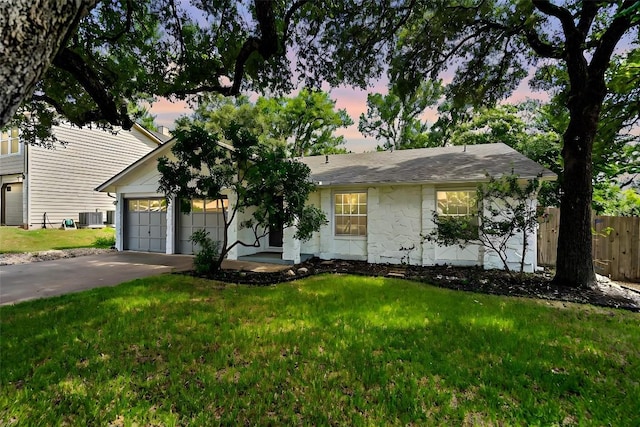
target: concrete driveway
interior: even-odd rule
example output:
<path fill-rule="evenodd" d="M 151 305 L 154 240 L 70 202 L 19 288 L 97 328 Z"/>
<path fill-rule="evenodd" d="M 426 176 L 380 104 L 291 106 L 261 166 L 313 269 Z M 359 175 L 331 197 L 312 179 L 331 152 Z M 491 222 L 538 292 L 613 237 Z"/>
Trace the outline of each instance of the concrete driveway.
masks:
<path fill-rule="evenodd" d="M 135 279 L 165 273 L 188 271 L 193 269 L 193 257 L 189 255 L 172 255 L 136 252 L 112 252 L 104 254 L 84 256 L 23 264 L 0 266 L 0 305 L 13 304 L 24 301 L 45 297 L 55 296 L 99 287 L 112 286 Z M 273 272 L 291 268 L 292 266 L 225 260 L 221 266 L 226 269 L 261 272 Z"/>
<path fill-rule="evenodd" d="M 0 305 L 9 304 L 39 298 L 59 295 L 104 286 L 114 286 L 123 282 L 147 276 L 180 271 L 187 271 L 192 269 L 193 256 L 183 255 L 172 255 L 130 252 L 115 252 L 105 254 L 93 255 L 24 264 L 0 266 Z"/>

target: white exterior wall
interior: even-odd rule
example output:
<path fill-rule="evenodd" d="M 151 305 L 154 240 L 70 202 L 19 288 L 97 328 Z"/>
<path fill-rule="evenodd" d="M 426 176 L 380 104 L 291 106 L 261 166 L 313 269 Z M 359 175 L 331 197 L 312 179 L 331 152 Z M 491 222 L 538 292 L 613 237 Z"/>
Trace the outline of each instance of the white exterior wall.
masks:
<path fill-rule="evenodd" d="M 521 231 L 509 239 L 506 246 L 507 264 L 510 270 L 515 271 L 520 271 L 522 256 L 524 237 Z M 535 272 L 537 265 L 537 241 L 536 230 L 527 232 L 527 246 L 524 261 L 523 272 Z M 498 254 L 494 251 L 485 249 L 483 263 L 485 269 L 504 269 L 503 263 Z M 530 211 L 535 212 L 538 202 L 534 199 L 529 201 L 529 207 Z"/>
<path fill-rule="evenodd" d="M 386 187 L 370 188 L 368 192 L 368 262 L 373 263 L 407 264 L 420 265 L 422 261 L 422 248 L 420 235 L 422 230 L 422 190 L 420 186 L 384 186 Z"/>
<path fill-rule="evenodd" d="M 320 207 L 326 214 L 329 221 L 327 225 L 321 227 L 320 234 L 320 249 L 317 255 L 322 259 L 334 259 L 367 260 L 367 237 L 349 237 L 335 236 L 334 233 L 335 226 L 334 221 L 333 196 L 333 190 L 328 188 L 324 188 L 320 190 Z M 355 188 L 343 191 L 367 191 L 360 188 Z"/>
<path fill-rule="evenodd" d="M 309 240 L 300 242 L 300 252 L 304 254 L 313 254 L 318 256 L 320 252 L 320 247 L 321 235 L 319 232 L 315 232 Z M 311 194 L 310 193 L 307 203 L 308 205 L 312 205 L 321 209 L 321 199 L 320 192 L 317 191 Z M 328 221 L 330 219 L 330 215 L 325 209 L 324 211 Z M 286 244 L 286 234 L 284 243 Z M 294 232 L 295 235 L 295 229 Z"/>
<path fill-rule="evenodd" d="M 298 227 L 292 226 L 290 227 L 286 227 L 283 231 L 283 236 L 282 259 L 289 261 L 295 264 L 300 263 L 301 259 L 301 241 L 295 238 L 295 234 Z"/>
<path fill-rule="evenodd" d="M 333 208 L 333 196 L 336 191 L 325 187 L 312 195 L 308 202 L 319 205 L 327 215 L 329 223 L 308 242 L 301 242 L 299 253 L 311 253 L 323 259 L 361 259 L 373 263 L 426 265 L 447 264 L 463 266 L 483 266 L 487 269 L 503 268 L 502 263 L 496 254 L 478 245 L 470 245 L 464 249 L 457 246 L 440 246 L 434 243 L 422 240 L 422 235 L 426 235 L 434 230 L 433 215 L 437 207 L 436 195 L 438 190 L 449 190 L 453 188 L 428 185 L 420 186 L 384 186 L 368 188 L 368 236 L 364 238 L 344 238 L 334 236 Z M 508 244 L 509 268 L 518 270 L 522 251 L 522 234 L 510 238 Z M 528 246 L 525 258 L 525 272 L 536 271 L 536 236 L 534 232 L 528 234 Z M 295 259 L 289 252 L 299 250 L 293 243 L 285 241 L 285 250 L 287 259 Z M 344 190 L 338 191 L 362 191 L 358 189 Z M 531 200 L 532 206 L 535 209 L 535 200 Z"/>
<path fill-rule="evenodd" d="M 103 212 L 103 217 L 106 221 L 106 210 L 115 210 L 114 199 L 107 194 L 94 191 L 96 187 L 156 147 L 155 143 L 135 130 L 130 132 L 122 131 L 115 135 L 106 131 L 84 128 L 73 128 L 69 126 L 58 126 L 53 129 L 58 140 L 69 143 L 65 146 L 57 145 L 55 149 L 50 150 L 39 147 L 28 147 L 30 197 L 28 221 L 29 228 L 42 228 L 45 212 L 47 215 L 46 227 L 58 227 L 63 219 L 68 218 L 78 221 L 80 212 Z M 156 180 L 154 191 L 158 185 Z"/>

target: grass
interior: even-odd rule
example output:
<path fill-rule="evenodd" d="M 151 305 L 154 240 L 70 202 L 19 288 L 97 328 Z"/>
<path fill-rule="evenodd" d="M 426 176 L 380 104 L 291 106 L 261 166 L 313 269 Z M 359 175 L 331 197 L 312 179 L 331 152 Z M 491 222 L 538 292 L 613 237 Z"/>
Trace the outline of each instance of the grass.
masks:
<path fill-rule="evenodd" d="M 617 310 L 457 292 L 395 279 L 326 275 L 269 287 L 232 286 L 180 275 L 164 275 L 77 294 L 1 307 L 0 425 L 241 425 L 607 425 L 640 425 L 640 315 Z"/>
<path fill-rule="evenodd" d="M 26 230 L 15 227 L 0 227 L 0 253 L 16 253 L 42 251 L 56 249 L 67 249 L 89 247 L 110 247 L 115 240 L 115 233 L 114 228 L 65 230 L 57 229 L 48 229 Z"/>

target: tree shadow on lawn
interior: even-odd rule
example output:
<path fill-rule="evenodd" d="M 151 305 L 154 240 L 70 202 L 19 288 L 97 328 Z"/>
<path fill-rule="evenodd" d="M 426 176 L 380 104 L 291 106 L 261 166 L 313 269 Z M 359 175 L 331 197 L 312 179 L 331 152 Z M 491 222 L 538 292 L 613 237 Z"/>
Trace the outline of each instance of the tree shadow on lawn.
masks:
<path fill-rule="evenodd" d="M 524 301 L 453 292 L 399 280 L 335 275 L 317 277 L 269 288 L 207 286 L 212 282 L 168 276 L 171 282 L 136 281 L 114 288 L 61 297 L 58 304 L 28 304 L 31 314 L 21 313 L 26 322 L 7 330 L 4 323 L 17 322 L 16 313 L 3 321 L 12 344 L 1 344 L 12 372 L 3 372 L 3 388 L 31 387 L 31 395 L 44 395 L 42 407 L 52 404 L 48 394 L 53 391 L 57 400 L 49 410 L 77 421 L 102 421 L 116 415 L 122 397 L 139 408 L 176 414 L 184 423 L 214 408 L 227 408 L 219 422 L 256 421 L 271 412 L 277 422 L 294 421 L 293 414 L 317 423 L 424 421 L 461 424 L 469 411 L 519 424 L 528 420 L 549 425 L 569 414 L 577 420 L 599 423 L 629 420 L 640 394 L 631 384 L 638 379 L 632 368 L 640 363 L 632 340 L 624 337 L 624 328 L 607 313 L 545 309 Z M 76 403 L 63 387 L 70 382 L 82 384 L 88 396 L 95 396 L 94 412 Z M 606 325 L 607 334 L 585 328 L 585 320 Z M 99 396 L 114 381 L 119 384 L 118 395 Z M 21 354 L 7 351 L 6 345 L 29 350 Z"/>

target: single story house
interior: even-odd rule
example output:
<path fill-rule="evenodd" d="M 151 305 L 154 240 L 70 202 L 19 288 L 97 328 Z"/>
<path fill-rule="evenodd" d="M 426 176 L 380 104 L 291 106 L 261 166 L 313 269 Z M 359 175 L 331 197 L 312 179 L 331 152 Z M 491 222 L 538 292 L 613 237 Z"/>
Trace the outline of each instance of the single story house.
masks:
<path fill-rule="evenodd" d="M 170 137 L 148 131 L 137 124 L 129 131 L 120 130 L 110 131 L 86 127 L 81 128 L 65 124 L 52 127 L 53 133 L 60 142 L 50 149 L 41 146 L 25 144 L 17 128 L 0 133 L 0 221 L 2 225 L 20 226 L 26 229 L 59 228 L 64 219 L 90 221 L 92 226 L 101 226 L 93 221 L 102 216 L 102 222 L 107 222 L 107 212 L 114 211 L 115 196 L 94 191 L 95 187 L 108 178 L 155 148 Z"/>
<path fill-rule="evenodd" d="M 378 263 L 429 265 L 441 264 L 478 265 L 488 268 L 503 268 L 498 256 L 475 245 L 462 249 L 457 246 L 443 247 L 420 238 L 434 229 L 433 216 L 436 211 L 446 215 L 462 215 L 476 208 L 473 201 L 478 183 L 486 180 L 486 174 L 497 176 L 514 172 L 524 179 L 539 177 L 543 180 L 555 180 L 555 174 L 502 143 L 492 144 L 308 157 L 299 159 L 311 168 L 311 177 L 318 187 L 307 202 L 323 209 L 329 222 L 307 242 L 294 240 L 294 229 L 276 230 L 262 240 L 259 248 L 237 246 L 228 255 L 228 259 L 253 259 L 262 253 L 276 254 L 279 261 L 296 264 L 306 256 L 316 256 L 322 259 L 352 259 Z M 182 214 L 175 200 L 165 201 L 163 194 L 158 193 L 159 174 L 157 170 L 158 157 L 172 157 L 170 141 L 137 161 L 98 187 L 98 191 L 116 193 L 116 245 L 119 250 L 155 251 L 169 254 L 194 252 L 189 237 L 195 229 L 206 228 L 214 239 L 222 239 L 222 210 L 228 207 L 204 200 L 193 200 L 192 214 Z M 509 260 L 518 268 L 523 245 L 520 235 L 509 241 Z M 525 262 L 526 272 L 536 269 L 536 237 L 534 233 L 530 237 Z M 238 226 L 244 218 L 239 216 L 231 225 L 228 236 L 232 242 L 247 232 Z M 233 194 L 229 194 L 225 204 L 234 204 Z"/>

